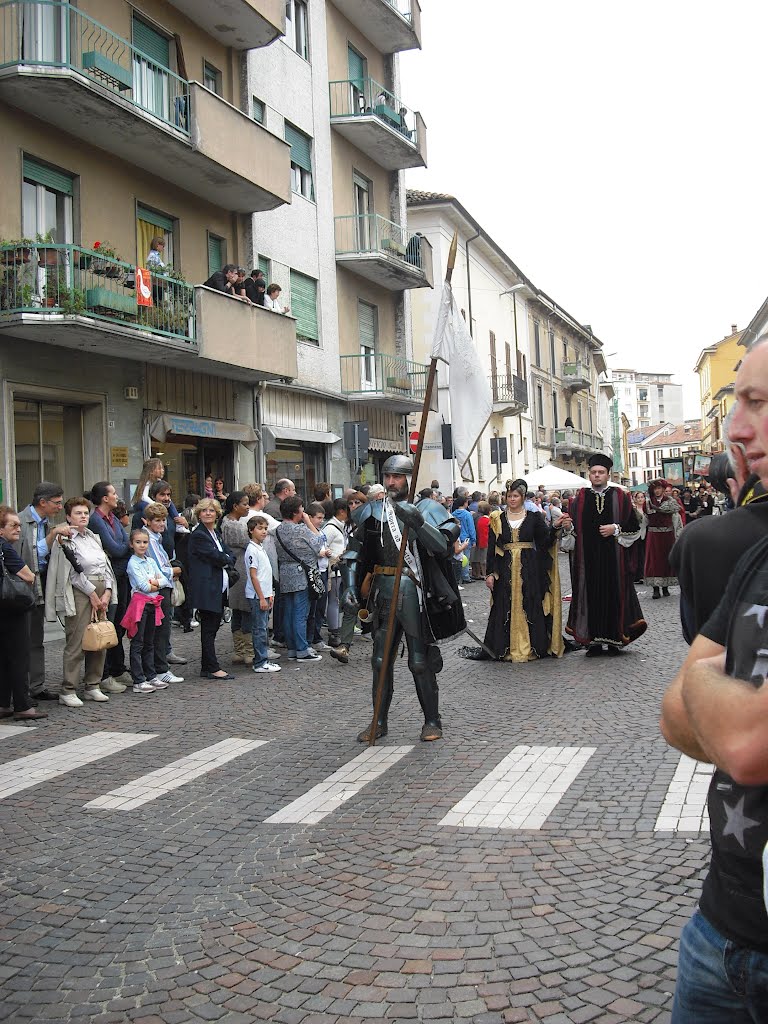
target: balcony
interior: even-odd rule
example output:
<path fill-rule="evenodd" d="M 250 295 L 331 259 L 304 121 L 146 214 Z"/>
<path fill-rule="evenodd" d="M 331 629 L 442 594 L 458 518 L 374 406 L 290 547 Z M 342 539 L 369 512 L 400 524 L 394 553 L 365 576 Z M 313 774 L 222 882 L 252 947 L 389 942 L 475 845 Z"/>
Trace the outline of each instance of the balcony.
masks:
<path fill-rule="evenodd" d="M 508 374 L 493 375 L 489 378 L 491 387 L 493 402 L 493 414 L 507 416 L 516 415 L 528 408 L 528 393 L 526 381 L 516 375 Z"/>
<path fill-rule="evenodd" d="M 383 287 L 394 291 L 433 286 L 432 248 L 426 237 L 419 235 L 409 237 L 407 229 L 376 214 L 335 217 L 336 263 Z"/>
<path fill-rule="evenodd" d="M 553 445 L 556 457 L 574 457 L 579 462 L 584 456 L 604 451 L 604 438 L 599 434 L 592 434 L 570 428 L 555 429 L 553 433 Z"/>
<path fill-rule="evenodd" d="M 266 46 L 285 33 L 285 0 L 240 0 L 198 0 L 168 0 L 172 4 L 208 35 L 225 45 L 239 51 Z"/>
<path fill-rule="evenodd" d="M 590 388 L 592 384 L 589 368 L 578 359 L 577 361 L 565 362 L 561 363 L 561 376 L 563 383 L 563 387 L 572 391 L 576 391 Z"/>
<path fill-rule="evenodd" d="M 208 201 L 217 196 L 223 208 L 243 213 L 273 209 L 290 201 L 290 147 L 236 108 L 196 82 L 189 82 L 153 61 L 115 33 L 68 3 L 53 0 L 15 0 L 0 4 L 0 100 L 53 124 L 61 130 Z"/>
<path fill-rule="evenodd" d="M 371 353 L 364 355 L 341 355 L 341 392 L 350 401 L 361 402 L 391 411 L 406 413 L 419 410 L 422 406 L 425 393 L 428 367 L 397 356 Z"/>
<path fill-rule="evenodd" d="M 344 15 L 381 53 L 387 54 L 405 50 L 421 48 L 421 11 L 418 0 L 333 0 L 334 4 Z"/>
<path fill-rule="evenodd" d="M 405 106 L 399 97 L 371 78 L 330 82 L 329 86 L 331 119 L 331 126 L 341 135 L 380 166 L 390 171 L 426 166 L 426 129 L 421 115 Z"/>
<path fill-rule="evenodd" d="M 194 287 L 172 277 L 153 274 L 144 296 L 152 305 L 139 305 L 134 266 L 77 245 L 54 245 L 21 240 L 18 244 L 0 246 L 0 332 L 15 339 L 49 344 L 101 355 L 206 372 L 214 376 L 247 381 L 296 377 L 297 369 L 295 320 L 240 302 L 201 286 Z"/>

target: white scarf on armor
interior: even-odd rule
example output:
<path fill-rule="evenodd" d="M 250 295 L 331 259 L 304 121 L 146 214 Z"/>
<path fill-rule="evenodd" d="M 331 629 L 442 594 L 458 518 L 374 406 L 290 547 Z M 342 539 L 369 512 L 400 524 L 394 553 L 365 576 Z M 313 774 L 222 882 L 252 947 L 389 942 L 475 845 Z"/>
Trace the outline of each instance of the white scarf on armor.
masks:
<path fill-rule="evenodd" d="M 423 605 L 423 587 L 421 586 L 422 576 L 420 563 L 417 549 L 414 553 L 406 543 L 404 558 L 406 564 L 416 584 L 420 607 Z M 394 506 L 389 497 L 384 498 L 384 510 L 389 530 L 396 547 L 400 548 L 402 541 L 402 533 L 394 510 Z M 383 520 L 382 516 L 382 533 L 383 531 Z"/>

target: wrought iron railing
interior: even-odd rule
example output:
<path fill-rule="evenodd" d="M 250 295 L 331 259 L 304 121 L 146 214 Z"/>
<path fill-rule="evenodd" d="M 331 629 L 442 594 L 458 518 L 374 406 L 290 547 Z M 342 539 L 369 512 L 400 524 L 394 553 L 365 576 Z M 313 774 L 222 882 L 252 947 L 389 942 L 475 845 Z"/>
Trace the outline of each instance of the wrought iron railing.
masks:
<path fill-rule="evenodd" d="M 494 404 L 504 402 L 518 406 L 522 409 L 528 407 L 528 392 L 526 380 L 512 374 L 496 374 L 489 377 Z"/>
<path fill-rule="evenodd" d="M 423 401 L 426 388 L 428 366 L 397 356 L 371 352 L 366 354 L 341 356 L 341 392 L 346 395 L 372 396 L 377 394 L 397 398 L 397 397 Z"/>
<path fill-rule="evenodd" d="M 337 255 L 364 253 L 378 253 L 401 261 L 431 276 L 432 264 L 432 253 L 430 244 L 424 236 L 416 234 L 410 234 L 407 229 L 376 214 L 340 216 L 335 218 L 335 238 Z"/>
<path fill-rule="evenodd" d="M 190 285 L 163 274 L 152 274 L 147 288 L 149 305 L 140 305 L 137 300 L 135 267 L 116 258 L 73 244 L 61 245 L 21 240 L 0 245 L 0 318 L 22 313 L 51 314 L 84 317 L 139 328 L 197 346 L 194 290 Z"/>
<path fill-rule="evenodd" d="M 419 149 L 420 133 L 423 129 L 423 122 L 418 114 L 405 105 L 400 97 L 371 77 L 333 81 L 329 85 L 331 118 L 355 116 L 375 116 L 388 127 L 399 133 L 403 138 Z"/>
<path fill-rule="evenodd" d="M 555 445 L 560 445 L 586 451 L 602 451 L 604 446 L 604 440 L 601 434 L 593 434 L 572 428 L 554 429 L 554 441 Z"/>
<path fill-rule="evenodd" d="M 70 69 L 185 134 L 189 135 L 189 83 L 102 24 L 69 3 L 58 0 L 12 0 L 0 4 L 0 69 L 18 65 Z"/>

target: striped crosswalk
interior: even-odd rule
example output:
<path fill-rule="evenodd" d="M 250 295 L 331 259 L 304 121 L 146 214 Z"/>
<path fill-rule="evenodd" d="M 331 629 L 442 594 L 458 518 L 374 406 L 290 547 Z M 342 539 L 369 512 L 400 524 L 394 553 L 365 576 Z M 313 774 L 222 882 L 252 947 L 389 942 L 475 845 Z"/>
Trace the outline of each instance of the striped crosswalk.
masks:
<path fill-rule="evenodd" d="M 0 801 L 33 787 L 43 796 L 45 784 L 145 742 L 157 767 L 106 792 L 98 793 L 99 773 L 90 773 L 85 784 L 89 799 L 81 807 L 89 812 L 133 812 L 154 803 L 165 807 L 172 794 L 197 780 L 203 786 L 207 780 L 227 781 L 227 765 L 244 758 L 246 772 L 259 763 L 257 751 L 273 742 L 270 738 L 227 737 L 167 763 L 157 755 L 159 735 L 151 733 L 101 731 L 23 755 L 24 736 L 40 740 L 45 731 L 27 726 L 0 725 L 3 754 L 12 758 L 0 765 Z M 591 812 L 596 807 L 593 781 L 600 770 L 598 747 L 517 745 L 478 781 L 476 776 L 438 822 L 442 829 L 480 828 L 498 830 L 538 830 L 551 827 L 551 817 L 590 761 L 589 798 L 582 784 L 558 812 L 555 827 L 568 829 L 568 814 L 587 798 Z M 379 745 L 357 752 L 323 779 L 322 756 L 318 755 L 316 779 L 304 791 L 281 804 L 278 794 L 263 820 L 264 825 L 310 827 L 341 813 L 370 787 L 377 802 L 385 791 L 388 803 L 408 799 L 408 776 L 413 767 L 414 746 Z M 699 834 L 709 829 L 705 800 L 713 769 L 681 755 L 660 805 L 647 810 L 653 817 L 641 828 L 675 832 Z M 270 756 L 268 775 L 285 755 L 287 765 L 292 753 L 277 746 Z M 450 792 L 461 794 L 461 779 L 449 776 Z M 671 767 L 667 760 L 663 778 L 668 780 Z M 608 772 L 600 776 L 610 785 Z M 81 778 L 77 793 L 84 791 Z M 288 771 L 284 789 L 290 786 Z M 651 794 L 661 792 L 656 784 Z"/>

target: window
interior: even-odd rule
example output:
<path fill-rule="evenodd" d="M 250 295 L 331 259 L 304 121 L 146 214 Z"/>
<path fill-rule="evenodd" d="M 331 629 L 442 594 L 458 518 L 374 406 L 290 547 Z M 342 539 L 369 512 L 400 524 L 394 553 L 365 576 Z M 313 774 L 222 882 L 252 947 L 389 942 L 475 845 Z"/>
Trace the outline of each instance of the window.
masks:
<path fill-rule="evenodd" d="M 291 299 L 291 314 L 297 319 L 297 339 L 319 344 L 319 337 L 317 306 L 317 280 L 291 270 L 290 275 Z"/>
<path fill-rule="evenodd" d="M 265 108 L 265 104 L 255 96 L 252 96 L 251 107 L 252 119 L 263 125 L 264 124 Z"/>
<path fill-rule="evenodd" d="M 567 340 L 565 337 L 562 339 L 563 349 L 563 361 L 566 362 L 568 361 L 568 345 Z"/>
<path fill-rule="evenodd" d="M 350 95 L 349 100 L 350 104 L 349 113 L 364 113 L 366 106 L 365 93 L 366 71 L 366 60 L 354 47 L 348 46 L 348 74 Z"/>
<path fill-rule="evenodd" d="M 367 251 L 371 249 L 372 223 L 371 213 L 372 205 L 372 184 L 369 179 L 354 170 L 353 175 L 353 197 L 355 218 L 355 244 L 358 251 Z"/>
<path fill-rule="evenodd" d="M 509 342 L 505 342 L 505 361 L 507 382 L 511 387 L 513 373 L 512 364 L 511 346 Z"/>
<path fill-rule="evenodd" d="M 535 364 L 541 367 L 540 331 L 540 326 L 538 322 L 534 321 L 534 352 Z"/>
<path fill-rule="evenodd" d="M 643 402 L 648 402 L 648 388 L 638 388 L 638 401 Z"/>
<path fill-rule="evenodd" d="M 555 336 L 554 332 L 550 331 L 549 334 L 550 363 L 552 375 L 556 373 L 555 341 Z"/>
<path fill-rule="evenodd" d="M 536 384 L 537 410 L 537 422 L 540 427 L 544 427 L 544 411 L 543 392 L 543 388 L 541 384 Z"/>
<path fill-rule="evenodd" d="M 308 13 L 306 0 L 286 0 L 286 23 L 285 40 L 304 60 L 309 60 L 309 44 Z"/>
<path fill-rule="evenodd" d="M 203 85 L 210 91 L 220 96 L 222 95 L 222 79 L 221 72 L 208 62 L 204 60 L 203 71 Z"/>
<path fill-rule="evenodd" d="M 225 243 L 224 239 L 209 232 L 207 236 L 208 268 L 208 277 L 212 276 L 217 271 L 221 270 L 225 263 Z"/>
<path fill-rule="evenodd" d="M 174 265 L 174 233 L 175 221 L 168 215 L 137 204 L 136 212 L 137 220 L 137 262 L 140 266 L 144 266 L 151 248 L 151 241 L 156 236 L 162 236 L 165 242 L 164 257 L 165 264 Z"/>
<path fill-rule="evenodd" d="M 376 390 L 376 359 L 377 321 L 377 308 L 371 304 L 358 300 L 358 322 L 360 349 L 360 384 L 361 390 Z"/>
<path fill-rule="evenodd" d="M 553 425 L 556 430 L 559 426 L 558 408 L 557 397 L 557 393 L 554 389 L 552 392 L 552 403 Z"/>
<path fill-rule="evenodd" d="M 492 389 L 495 390 L 496 386 L 497 368 L 496 345 L 496 336 L 493 331 L 489 331 L 490 357 L 490 367 L 492 378 Z"/>
<path fill-rule="evenodd" d="M 583 430 L 583 405 L 581 401 L 578 401 L 577 408 L 578 429 L 581 431 Z"/>
<path fill-rule="evenodd" d="M 133 53 L 133 98 L 138 105 L 167 121 L 173 122 L 176 111 L 171 109 L 175 105 L 176 97 L 171 100 L 171 84 L 168 73 L 170 69 L 170 39 L 140 19 L 134 16 L 132 20 L 132 33 L 133 43 L 136 49 Z"/>
<path fill-rule="evenodd" d="M 589 433 L 593 433 L 593 411 L 591 407 L 588 407 L 588 411 Z"/>
<path fill-rule="evenodd" d="M 314 201 L 311 154 L 312 141 L 310 137 L 286 121 L 285 126 L 285 139 L 291 147 L 291 186 L 293 192 L 301 195 L 310 200 Z"/>
<path fill-rule="evenodd" d="M 651 454 L 649 450 L 645 450 L 645 466 L 647 467 L 651 465 Z"/>
<path fill-rule="evenodd" d="M 257 258 L 257 268 L 262 271 L 267 284 L 271 283 L 271 261 L 266 256 L 259 254 Z"/>
<path fill-rule="evenodd" d="M 630 466 L 636 468 L 638 464 L 637 452 L 631 451 L 630 454 Z"/>
<path fill-rule="evenodd" d="M 74 178 L 68 174 L 24 156 L 23 161 L 22 205 L 22 233 L 24 237 L 34 239 L 38 235 L 45 237 L 49 235 L 55 243 L 71 243 L 73 239 L 73 210 Z"/>

